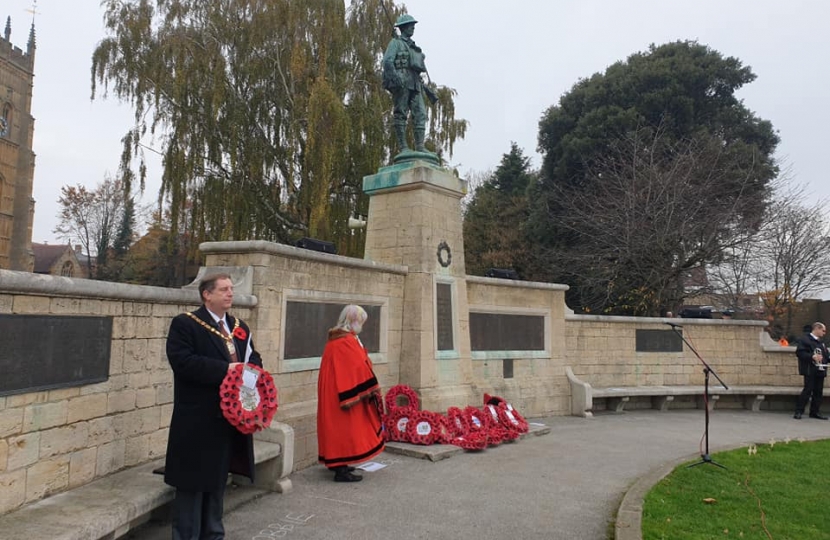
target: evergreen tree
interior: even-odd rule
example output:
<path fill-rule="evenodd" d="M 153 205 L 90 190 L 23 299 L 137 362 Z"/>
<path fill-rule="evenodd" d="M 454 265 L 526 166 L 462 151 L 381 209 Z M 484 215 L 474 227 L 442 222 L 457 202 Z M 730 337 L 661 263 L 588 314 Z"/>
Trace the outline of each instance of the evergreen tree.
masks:
<path fill-rule="evenodd" d="M 573 307 L 609 313 L 658 315 L 663 304 L 683 301 L 682 276 L 691 268 L 719 261 L 727 247 L 759 226 L 778 169 L 773 156 L 779 139 L 769 122 L 756 117 L 734 93 L 756 78 L 749 67 L 696 42 L 676 42 L 649 48 L 609 67 L 605 72 L 580 81 L 542 116 L 538 144 L 544 155 L 540 177 L 530 196 L 531 211 L 527 225 L 527 243 L 535 246 L 530 275 L 536 279 L 569 283 L 568 299 Z"/>
<path fill-rule="evenodd" d="M 524 225 L 528 212 L 527 188 L 533 183 L 535 174 L 531 169 L 530 161 L 516 143 L 512 141 L 510 152 L 504 154 L 499 166 L 494 173 L 476 188 L 464 214 L 465 261 L 468 273 L 482 275 L 490 268 L 511 268 L 523 276 L 529 255 L 524 240 Z"/>

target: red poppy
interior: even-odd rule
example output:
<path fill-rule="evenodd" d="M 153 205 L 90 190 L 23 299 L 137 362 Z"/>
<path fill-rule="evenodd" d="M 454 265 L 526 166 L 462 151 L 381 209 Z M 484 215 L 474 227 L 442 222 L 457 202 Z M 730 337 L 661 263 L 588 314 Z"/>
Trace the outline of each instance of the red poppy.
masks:
<path fill-rule="evenodd" d="M 239 326 L 235 328 L 234 327 L 233 334 L 232 332 L 234 338 L 241 340 L 243 340 L 247 339 L 247 333 L 243 327 Z"/>

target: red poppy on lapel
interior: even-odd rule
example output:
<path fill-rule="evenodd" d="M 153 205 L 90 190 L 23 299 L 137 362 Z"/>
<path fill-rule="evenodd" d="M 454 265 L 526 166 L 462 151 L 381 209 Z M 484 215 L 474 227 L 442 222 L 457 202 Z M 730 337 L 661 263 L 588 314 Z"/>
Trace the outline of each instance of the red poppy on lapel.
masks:
<path fill-rule="evenodd" d="M 245 330 L 240 325 L 233 330 L 233 337 L 234 337 L 240 340 L 244 340 L 247 338 L 247 334 Z"/>

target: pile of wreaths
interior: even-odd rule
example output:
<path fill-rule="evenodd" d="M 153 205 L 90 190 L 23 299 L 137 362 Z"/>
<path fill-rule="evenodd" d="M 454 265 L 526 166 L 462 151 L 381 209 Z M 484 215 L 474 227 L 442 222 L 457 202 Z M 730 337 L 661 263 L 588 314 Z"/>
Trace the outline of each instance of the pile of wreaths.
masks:
<path fill-rule="evenodd" d="M 484 394 L 484 403 L 481 409 L 469 405 L 463 409 L 456 407 L 450 407 L 445 414 L 430 411 L 420 410 L 419 399 L 413 389 L 406 385 L 395 385 L 387 393 L 384 400 L 386 410 L 382 417 L 385 438 L 390 441 L 405 442 L 422 445 L 439 444 L 452 444 L 468 450 L 482 450 L 489 446 L 494 446 L 506 441 L 517 440 L 521 434 L 529 431 L 529 424 L 515 408 L 501 397 Z"/>

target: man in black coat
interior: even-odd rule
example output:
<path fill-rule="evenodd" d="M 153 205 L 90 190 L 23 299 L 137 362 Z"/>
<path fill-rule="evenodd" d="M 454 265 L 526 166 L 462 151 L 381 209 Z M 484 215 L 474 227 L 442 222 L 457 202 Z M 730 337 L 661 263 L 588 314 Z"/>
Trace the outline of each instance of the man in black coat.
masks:
<path fill-rule="evenodd" d="M 253 481 L 254 469 L 252 436 L 242 434 L 226 420 L 220 408 L 220 386 L 232 365 L 245 360 L 262 367 L 260 355 L 255 351 L 248 326 L 228 314 L 233 301 L 233 284 L 228 274 L 216 274 L 203 279 L 198 288 L 203 305 L 194 312 L 180 314 L 172 320 L 167 339 L 166 351 L 174 376 L 174 405 L 169 432 L 164 478 L 166 483 L 177 488 L 173 507 L 173 540 L 218 540 L 224 538 L 223 516 L 223 496 L 229 472 L 246 476 Z"/>
<path fill-rule="evenodd" d="M 829 419 L 819 413 L 823 397 L 823 386 L 827 371 L 827 365 L 830 361 L 827 348 L 821 340 L 825 336 L 826 329 L 824 324 L 817 322 L 812 325 L 810 332 L 797 341 L 796 353 L 798 360 L 799 372 L 804 378 L 804 387 L 798 399 L 794 419 L 801 419 L 808 400 L 810 400 L 810 418 L 825 420 Z"/>

